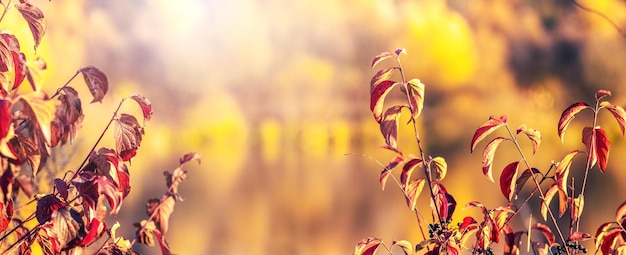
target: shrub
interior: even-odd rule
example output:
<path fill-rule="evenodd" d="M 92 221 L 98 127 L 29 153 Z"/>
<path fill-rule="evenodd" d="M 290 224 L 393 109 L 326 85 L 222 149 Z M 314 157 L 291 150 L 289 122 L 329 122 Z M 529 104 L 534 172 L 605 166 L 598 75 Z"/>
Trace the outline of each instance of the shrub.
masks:
<path fill-rule="evenodd" d="M 63 178 L 53 179 L 54 188 L 50 194 L 35 194 L 37 187 L 34 178 L 40 170 L 50 163 L 51 148 L 70 145 L 80 130 L 84 115 L 80 96 L 70 83 L 81 74 L 93 98 L 91 103 L 100 102 L 107 93 L 109 86 L 107 76 L 98 68 L 91 66 L 81 68 L 62 86 L 50 96 L 42 90 L 42 85 L 33 76 L 47 68 L 42 58 L 29 59 L 21 52 L 19 39 L 8 31 L 0 31 L 0 168 L 0 238 L 3 254 L 31 254 L 34 243 L 46 254 L 79 254 L 100 239 L 101 246 L 95 251 L 99 254 L 135 254 L 131 247 L 137 242 L 149 245 L 158 243 L 163 254 L 171 254 L 165 235 L 168 229 L 169 219 L 175 204 L 180 198 L 177 192 L 178 186 L 187 176 L 187 171 L 182 168 L 185 163 L 194 160 L 200 161 L 200 156 L 195 153 L 186 154 L 180 159 L 178 167 L 171 172 L 164 172 L 167 190 L 160 198 L 150 199 L 147 203 L 148 218 L 133 225 L 137 228 L 136 237 L 131 241 L 115 235 L 119 222 L 108 227 L 105 221 L 107 214 L 119 214 L 123 202 L 131 190 L 129 164 L 135 156 L 144 136 L 144 126 L 152 117 L 152 104 L 146 97 L 134 94 L 122 99 L 90 151 L 75 171 L 67 170 Z M 36 50 L 45 32 L 46 22 L 40 9 L 26 1 L 10 6 L 10 1 L 0 3 L 4 6 L 0 24 L 8 11 L 19 11 L 29 25 Z M 121 112 L 123 103 L 130 100 L 137 102 L 141 110 L 143 120 L 139 120 L 133 115 Z M 113 123 L 115 148 L 97 148 L 100 142 Z M 16 216 L 15 212 L 32 203 L 36 203 L 36 210 L 24 218 Z M 15 205 L 19 193 L 26 195 L 30 201 Z M 31 89 L 23 88 L 24 84 L 29 84 Z"/>
<path fill-rule="evenodd" d="M 371 64 L 372 69 L 382 61 L 389 59 L 395 60 L 396 66 L 381 69 L 371 78 L 370 91 L 370 108 L 386 143 L 383 148 L 396 154 L 384 167 L 378 178 L 384 190 L 389 177 L 393 178 L 405 197 L 408 206 L 417 216 L 419 230 L 423 239 L 415 245 L 406 240 L 392 241 L 390 245 L 384 243 L 382 239 L 373 237 L 364 238 L 355 247 L 355 255 L 374 255 L 382 246 L 385 254 L 393 254 L 392 249 L 397 246 L 404 254 L 458 254 L 464 251 L 473 254 L 493 254 L 492 244 L 503 241 L 505 254 L 520 254 L 522 242 L 526 243 L 526 253 L 530 252 L 531 246 L 534 254 L 572 254 L 587 253 L 589 245 L 582 244 L 595 239 L 595 249 L 604 254 L 625 254 L 626 220 L 626 202 L 618 207 L 615 221 L 607 222 L 598 227 L 594 236 L 579 230 L 585 199 L 585 191 L 589 171 L 597 165 L 601 172 L 606 172 L 611 143 L 605 131 L 597 123 L 598 112 L 608 110 L 617 121 L 623 136 L 625 132 L 626 114 L 623 108 L 605 100 L 612 95 L 610 91 L 600 90 L 595 93 L 595 104 L 580 102 L 571 105 L 564 110 L 557 124 L 558 136 L 562 139 L 568 126 L 575 116 L 584 111 L 593 113 L 592 123 L 582 129 L 582 140 L 586 150 L 574 150 L 563 157 L 560 162 L 552 162 L 547 171 L 531 166 L 520 146 L 519 139 L 529 139 L 535 154 L 541 143 L 541 135 L 539 131 L 523 125 L 514 130 L 507 124 L 507 116 L 491 117 L 476 129 L 470 143 L 470 152 L 474 151 L 479 144 L 498 129 L 505 128 L 508 135 L 491 138 L 484 148 L 482 156 L 482 173 L 494 183 L 493 166 L 495 152 L 504 141 L 512 144 L 521 158 L 504 166 L 499 178 L 500 191 L 508 203 L 495 208 L 488 208 L 479 201 L 472 201 L 465 204 L 465 208 L 475 208 L 481 211 L 483 218 L 465 217 L 459 222 L 452 222 L 452 217 L 457 207 L 457 202 L 452 194 L 448 193 L 443 181 L 447 173 L 447 165 L 444 158 L 426 155 L 416 122 L 423 109 L 425 86 L 419 79 L 406 79 L 400 59 L 401 55 L 406 54 L 405 49 L 397 49 L 394 53 L 384 52 L 375 57 Z M 397 141 L 400 116 L 404 109 L 409 115 L 408 124 L 412 125 L 419 152 L 418 156 L 404 154 Z M 524 221 L 530 223 L 527 229 L 516 231 L 509 224 L 534 196 L 540 200 L 539 212 L 547 223 Z M 569 177 L 572 161 L 577 156 L 586 156 L 585 173 L 579 189 L 575 187 L 574 179 Z M 422 222 L 426 219 L 417 206 L 417 200 L 424 188 L 428 194 L 433 221 L 429 223 Z M 406 99 L 405 103 L 384 108 L 385 97 L 397 86 Z M 517 198 L 524 184 L 535 188 L 527 197 Z M 569 219 L 569 229 L 561 229 L 556 219 L 564 216 Z M 558 212 L 552 210 L 549 205 L 552 200 L 559 200 Z M 393 174 L 392 170 L 402 165 L 399 182 Z M 543 238 L 534 238 L 530 231 L 537 231 Z M 415 171 L 423 173 L 421 178 L 412 178 Z M 394 74 L 401 79 L 397 82 Z"/>

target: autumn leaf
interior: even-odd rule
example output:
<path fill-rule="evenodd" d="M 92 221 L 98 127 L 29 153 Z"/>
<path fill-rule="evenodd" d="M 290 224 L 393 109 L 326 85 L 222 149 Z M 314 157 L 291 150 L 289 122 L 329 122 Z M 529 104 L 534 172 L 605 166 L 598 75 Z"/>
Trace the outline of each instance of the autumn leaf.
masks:
<path fill-rule="evenodd" d="M 169 226 L 169 219 L 174 210 L 176 200 L 174 196 L 169 195 L 165 195 L 160 199 L 150 199 L 146 205 L 147 211 L 148 216 L 152 216 L 154 213 L 155 217 L 153 219 L 157 228 L 163 235 L 168 232 Z"/>
<path fill-rule="evenodd" d="M 393 57 L 393 54 L 392 54 L 388 52 L 383 52 L 373 58 L 371 65 L 372 70 L 378 63 L 379 63 L 384 60 L 388 58 Z"/>
<path fill-rule="evenodd" d="M 134 94 L 130 96 L 130 98 L 136 101 L 139 105 L 142 111 L 144 118 L 145 121 L 149 121 L 153 115 L 152 104 L 146 97 L 136 94 Z"/>
<path fill-rule="evenodd" d="M 136 151 L 139 147 L 141 143 L 143 134 L 143 128 L 139 124 L 137 120 L 134 116 L 127 114 L 122 114 L 115 122 L 115 128 L 114 135 L 116 143 L 116 149 L 123 161 L 128 161 L 136 155 Z"/>
<path fill-rule="evenodd" d="M 374 255 L 378 247 L 381 243 L 381 239 L 377 238 L 369 237 L 362 239 L 355 247 L 354 255 Z"/>
<path fill-rule="evenodd" d="M 108 80 L 106 75 L 102 71 L 97 68 L 93 66 L 89 66 L 80 69 L 79 71 L 83 74 L 83 77 L 93 97 L 92 103 L 97 102 L 101 102 L 108 90 Z"/>
<path fill-rule="evenodd" d="M 582 133 L 582 140 L 586 147 L 588 155 L 590 162 L 590 167 L 593 167 L 597 162 L 600 167 L 600 169 L 603 173 L 607 171 L 606 170 L 611 143 L 608 139 L 606 132 L 602 128 L 598 127 L 593 128 L 585 127 Z"/>
<path fill-rule="evenodd" d="M 515 188 L 514 196 L 518 196 L 528 179 L 532 177 L 532 175 L 538 174 L 542 174 L 539 170 L 535 168 L 530 168 L 532 169 L 527 169 L 520 174 L 516 181 Z"/>
<path fill-rule="evenodd" d="M 384 168 L 381 172 L 379 179 L 380 184 L 381 182 L 382 190 L 384 190 L 385 186 L 386 183 L 388 178 L 391 173 L 391 170 L 394 168 L 404 160 L 402 157 L 397 156 L 391 160 Z"/>
<path fill-rule="evenodd" d="M 394 86 L 398 85 L 399 83 L 392 81 L 387 80 L 379 83 L 373 90 L 370 97 L 370 108 L 377 122 L 380 122 L 382 119 L 383 107 L 385 98 L 388 93 L 392 90 Z"/>
<path fill-rule="evenodd" d="M 444 158 L 442 157 L 436 157 L 432 159 L 432 163 L 434 164 L 435 175 L 435 179 L 439 181 L 443 180 L 445 177 L 447 173 L 447 164 Z"/>
<path fill-rule="evenodd" d="M 515 161 L 506 166 L 503 170 L 500 177 L 500 186 L 502 194 L 510 201 L 513 199 L 514 192 L 518 173 L 518 169 L 519 161 Z"/>
<path fill-rule="evenodd" d="M 56 108 L 55 102 L 48 99 L 47 95 L 43 92 L 39 91 L 35 91 L 19 97 L 19 101 L 23 103 L 23 112 L 29 119 L 35 128 L 35 132 L 40 133 L 43 137 L 47 145 L 51 144 L 51 123 L 55 116 Z"/>
<path fill-rule="evenodd" d="M 507 224 L 502 227 L 502 230 L 505 238 L 504 255 L 517 255 L 520 253 L 519 248 L 521 241 L 521 236 L 526 233 L 521 231 L 515 232 L 514 232 L 512 228 Z"/>
<path fill-rule="evenodd" d="M 136 235 L 136 240 L 140 243 L 150 246 L 154 246 L 155 242 L 153 232 L 157 231 L 156 226 L 153 221 L 149 221 L 143 220 L 139 223 L 132 224 L 137 228 Z"/>
<path fill-rule="evenodd" d="M 400 69 L 397 67 L 390 67 L 392 68 L 387 68 L 379 70 L 372 78 L 370 84 L 370 93 L 372 93 L 375 87 L 383 81 L 388 80 L 394 72 L 395 70 Z"/>
<path fill-rule="evenodd" d="M 380 123 L 380 129 L 382 134 L 385 139 L 387 145 L 397 150 L 397 134 L 399 123 L 399 118 L 402 110 L 405 106 L 396 105 L 386 110 Z"/>
<path fill-rule="evenodd" d="M 410 108 L 412 112 L 412 118 L 414 119 L 418 117 L 421 113 L 423 109 L 424 99 L 424 94 L 425 86 L 419 79 L 413 79 L 407 82 L 407 93 L 409 100 Z"/>
<path fill-rule="evenodd" d="M 536 223 L 536 224 L 532 226 L 532 229 L 540 231 L 543 236 L 547 239 L 549 245 L 551 245 L 555 243 L 556 241 L 556 237 L 554 234 L 547 225 L 540 223 Z"/>
<path fill-rule="evenodd" d="M 98 175 L 92 172 L 86 172 L 84 171 L 79 174 L 77 179 L 73 181 L 74 185 L 76 186 L 79 193 L 83 198 L 83 203 L 89 208 L 95 209 L 100 195 L 104 195 L 108 202 L 111 208 L 110 214 L 114 215 L 118 213 L 121 207 L 123 199 L 123 193 L 115 182 L 109 177 L 101 175 Z"/>
<path fill-rule="evenodd" d="M 412 255 L 413 253 L 413 246 L 410 242 L 406 240 L 402 240 L 396 241 L 395 240 L 392 242 L 392 246 L 396 246 L 401 248 L 405 255 Z"/>
<path fill-rule="evenodd" d="M 52 212 L 51 221 L 41 227 L 47 229 L 54 234 L 59 244 L 61 249 L 74 247 L 79 244 L 74 242 L 83 238 L 85 234 L 85 229 L 84 222 L 79 212 L 72 208 L 67 207 L 63 207 Z"/>
<path fill-rule="evenodd" d="M 483 173 L 487 178 L 493 182 L 495 182 L 493 178 L 492 168 L 493 164 L 493 160 L 495 155 L 496 150 L 501 142 L 508 139 L 502 137 L 496 137 L 488 143 L 483 152 L 482 161 L 482 169 Z"/>
<path fill-rule="evenodd" d="M 423 161 L 421 159 L 409 156 L 411 158 L 404 164 L 403 169 L 401 175 L 401 180 L 400 180 L 402 188 L 405 188 L 407 185 L 413 171 L 414 171 L 416 167 L 420 166 Z"/>
<path fill-rule="evenodd" d="M 565 212 L 568 206 L 567 200 L 567 193 L 563 191 L 560 190 L 559 186 L 555 183 L 545 192 L 544 199 L 541 204 L 540 210 L 542 216 L 544 220 L 547 220 L 547 213 L 549 209 L 549 205 L 555 195 L 558 194 L 559 196 L 559 217 L 561 217 Z"/>
<path fill-rule="evenodd" d="M 66 201 L 68 197 L 68 191 L 66 183 L 62 179 L 56 178 L 55 178 L 53 182 L 56 190 L 63 199 L 64 200 Z"/>
<path fill-rule="evenodd" d="M 0 232 L 4 232 L 8 227 L 11 220 L 14 212 L 13 207 L 13 201 L 14 200 L 10 199 L 5 203 L 1 203 L 0 201 Z"/>
<path fill-rule="evenodd" d="M 424 186 L 426 182 L 426 179 L 422 178 L 423 179 L 418 179 L 414 180 L 405 187 L 405 192 L 407 196 L 406 199 L 408 207 L 412 210 L 415 210 L 417 207 L 417 200 L 422 191 Z"/>
<path fill-rule="evenodd" d="M 39 168 L 43 165 L 41 160 L 42 156 L 38 146 L 34 140 L 27 136 L 16 134 L 13 139 L 10 140 L 10 145 L 16 158 L 18 163 L 21 164 L 25 162 L 29 165 L 35 174 Z"/>
<path fill-rule="evenodd" d="M 517 130 L 517 134 L 522 133 L 526 135 L 531 141 L 533 150 L 533 154 L 535 154 L 541 142 L 541 136 L 540 132 L 534 129 L 530 128 L 529 128 L 525 125 L 523 125 Z"/>
<path fill-rule="evenodd" d="M 50 220 L 52 216 L 52 213 L 60 208 L 66 205 L 55 196 L 51 194 L 49 194 L 42 197 L 37 203 L 35 216 L 40 224 L 43 224 Z"/>
<path fill-rule="evenodd" d="M 566 129 L 570 122 L 574 119 L 575 115 L 582 111 L 583 110 L 587 109 L 591 109 L 591 107 L 587 104 L 583 102 L 579 102 L 571 105 L 563 111 L 558 123 L 558 134 L 562 142 L 563 142 L 564 132 L 565 134 Z"/>
<path fill-rule="evenodd" d="M 611 91 L 600 89 L 595 94 L 596 101 L 598 101 L 603 98 L 607 96 L 611 96 Z"/>
<path fill-rule="evenodd" d="M 501 115 L 503 116 L 497 117 L 491 116 L 488 121 L 483 124 L 477 128 L 472 138 L 471 145 L 471 152 L 473 152 L 477 144 L 481 141 L 487 136 L 496 130 L 500 127 L 506 124 L 507 119 L 506 115 Z"/>
<path fill-rule="evenodd" d="M 71 87 L 65 87 L 60 90 L 58 99 L 61 104 L 56 110 L 55 117 L 51 124 L 51 146 L 53 147 L 60 143 L 60 144 L 64 144 L 68 142 L 72 143 L 81 127 L 84 116 L 82 110 L 82 104 L 77 91 Z"/>
<path fill-rule="evenodd" d="M 559 188 L 563 191 L 567 191 L 567 185 L 569 173 L 571 166 L 573 158 L 580 153 L 582 152 L 578 150 L 574 150 L 566 155 L 559 163 L 556 170 L 555 177 L 555 181 L 559 184 Z"/>
<path fill-rule="evenodd" d="M 200 165 L 201 161 L 201 155 L 195 152 L 191 152 L 184 155 L 184 156 L 179 159 L 179 164 L 182 165 L 188 162 L 193 160 L 197 160 Z"/>
<path fill-rule="evenodd" d="M 620 128 L 622 132 L 622 136 L 624 136 L 626 131 L 626 113 L 624 109 L 622 107 L 615 105 L 612 104 L 607 101 L 604 101 L 600 103 L 600 108 L 604 108 L 610 111 L 618 123 Z"/>
<path fill-rule="evenodd" d="M 24 18 L 27 22 L 31 31 L 35 43 L 34 46 L 35 50 L 36 50 L 42 38 L 45 33 L 46 27 L 46 21 L 43 14 L 40 9 L 34 6 L 29 3 L 21 3 L 14 5 L 20 12 Z"/>

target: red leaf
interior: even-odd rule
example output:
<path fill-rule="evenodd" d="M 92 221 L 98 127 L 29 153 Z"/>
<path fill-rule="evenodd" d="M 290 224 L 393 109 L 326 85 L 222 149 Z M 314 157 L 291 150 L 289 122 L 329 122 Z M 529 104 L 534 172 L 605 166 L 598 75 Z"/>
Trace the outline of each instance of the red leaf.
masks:
<path fill-rule="evenodd" d="M 52 122 L 52 129 L 51 146 L 54 147 L 59 143 L 64 144 L 68 142 L 72 143 L 82 125 L 83 117 L 81 101 L 76 90 L 71 87 L 65 87 L 60 90 L 58 99 L 62 104 L 56 109 L 55 118 Z"/>
<path fill-rule="evenodd" d="M 407 91 L 411 110 L 413 119 L 417 118 L 421 113 L 423 109 L 424 99 L 424 94 L 425 86 L 419 79 L 413 79 L 407 82 Z"/>
<path fill-rule="evenodd" d="M 26 76 L 26 62 L 24 54 L 21 53 L 16 51 L 12 51 L 11 54 L 13 59 L 14 73 L 13 90 L 17 89 L 19 86 L 23 81 Z"/>
<path fill-rule="evenodd" d="M 502 193 L 510 202 L 513 198 L 516 182 L 513 180 L 517 180 L 518 170 L 519 161 L 515 161 L 506 166 L 503 170 L 500 177 L 500 185 Z"/>
<path fill-rule="evenodd" d="M 75 209 L 67 207 L 62 207 L 57 210 L 53 211 L 51 217 L 51 221 L 43 225 L 42 228 L 46 230 L 48 234 L 54 236 L 58 243 L 60 249 L 70 249 L 76 246 L 80 243 L 80 239 L 84 237 L 84 222 L 80 214 Z"/>
<path fill-rule="evenodd" d="M 80 69 L 79 71 L 83 74 L 83 77 L 93 97 L 92 103 L 97 102 L 101 102 L 108 90 L 108 80 L 106 76 L 102 71 L 97 68 L 93 66 L 89 66 Z"/>
<path fill-rule="evenodd" d="M 0 232 L 4 232 L 8 227 L 10 222 L 11 222 L 14 211 L 13 210 L 13 200 L 9 199 L 6 203 L 6 205 L 2 203 L 0 203 Z"/>
<path fill-rule="evenodd" d="M 389 79 L 395 70 L 400 69 L 397 67 L 392 67 L 390 68 L 386 68 L 378 71 L 372 78 L 370 84 L 370 93 L 373 92 L 374 88 L 381 82 Z"/>
<path fill-rule="evenodd" d="M 390 174 L 392 169 L 394 168 L 403 161 L 403 158 L 397 156 L 389 162 L 381 172 L 379 179 L 380 182 L 382 186 L 382 190 L 384 190 L 387 179 L 388 178 Z"/>
<path fill-rule="evenodd" d="M 545 225 L 541 223 L 536 223 L 532 228 L 541 232 L 547 240 L 549 245 L 555 244 L 556 238 L 554 234 L 547 225 Z"/>
<path fill-rule="evenodd" d="M 601 89 L 599 90 L 595 93 L 595 95 L 596 101 L 597 101 L 607 96 L 611 96 L 611 91 Z"/>
<path fill-rule="evenodd" d="M 66 205 L 55 196 L 51 194 L 47 194 L 38 201 L 36 208 L 36 212 L 35 216 L 40 224 L 43 224 L 50 220 L 53 214 L 51 213 Z"/>
<path fill-rule="evenodd" d="M 423 179 L 417 179 L 408 184 L 405 189 L 404 189 L 407 196 L 406 199 L 408 207 L 412 210 L 415 210 L 417 207 L 417 200 L 422 191 L 424 186 L 426 182 L 426 179 L 421 178 Z"/>
<path fill-rule="evenodd" d="M 527 169 L 520 175 L 516 181 L 515 188 L 514 196 L 518 196 L 518 195 L 521 191 L 523 187 L 529 178 L 531 178 L 532 175 L 537 174 L 541 174 L 541 173 L 538 169 L 534 168 L 530 169 Z"/>
<path fill-rule="evenodd" d="M 127 114 L 123 114 L 115 121 L 115 129 L 114 134 L 116 142 L 116 150 L 119 154 L 123 161 L 128 161 L 135 156 L 136 152 L 140 145 L 142 140 L 142 137 L 144 133 L 143 128 L 139 124 L 137 120 L 134 116 Z"/>
<path fill-rule="evenodd" d="M 54 185 L 59 194 L 63 200 L 67 201 L 68 196 L 68 192 L 66 183 L 62 180 L 62 179 L 56 178 L 54 180 Z"/>
<path fill-rule="evenodd" d="M 12 120 L 10 111 L 11 107 L 11 104 L 9 100 L 0 99 L 0 141 L 1 141 L 8 136 L 10 129 L 12 125 Z"/>
<path fill-rule="evenodd" d="M 519 254 L 519 247 L 521 240 L 521 236 L 525 233 L 520 231 L 516 232 L 513 232 L 512 228 L 507 224 L 508 225 L 504 225 L 502 229 L 505 237 L 504 255 L 515 255 Z"/>
<path fill-rule="evenodd" d="M 600 103 L 600 108 L 605 108 L 610 111 L 618 123 L 620 128 L 622 132 L 622 136 L 624 136 L 626 131 L 626 114 L 625 110 L 621 107 L 616 105 L 611 104 L 606 101 L 604 101 Z"/>
<path fill-rule="evenodd" d="M 487 178 L 493 182 L 495 182 L 493 178 L 492 169 L 493 161 L 497 147 L 502 141 L 507 140 L 506 138 L 502 137 L 497 137 L 488 143 L 484 150 L 482 160 L 482 167 L 483 173 Z"/>
<path fill-rule="evenodd" d="M 613 230 L 607 231 L 607 232 L 602 239 L 601 244 L 601 246 L 600 250 L 601 250 L 603 254 L 612 254 L 615 239 L 619 237 L 620 236 L 622 231 L 619 229 L 615 229 Z"/>
<path fill-rule="evenodd" d="M 568 201 L 567 193 L 563 191 L 560 190 L 559 185 L 555 183 L 546 191 L 544 196 L 545 200 L 542 201 L 540 210 L 543 218 L 545 221 L 547 218 L 547 213 L 549 209 L 549 205 L 553 198 L 558 192 L 559 196 L 559 217 L 561 217 L 565 212 L 568 206 L 567 199 Z"/>
<path fill-rule="evenodd" d="M 386 144 L 392 148 L 397 149 L 397 132 L 399 124 L 399 118 L 402 110 L 405 106 L 396 105 L 386 110 L 380 123 L 380 129 L 383 136 L 385 138 Z"/>
<path fill-rule="evenodd" d="M 387 80 L 379 83 L 374 89 L 371 94 L 370 103 L 370 108 L 377 122 L 379 122 L 382 120 L 382 116 L 384 101 L 387 94 L 391 91 L 393 87 L 399 84 L 399 83 Z"/>
<path fill-rule="evenodd" d="M 581 151 L 578 150 L 574 150 L 568 154 L 559 162 L 555 175 L 555 181 L 559 184 L 559 188 L 563 191 L 567 191 L 567 184 L 569 172 L 571 167 L 572 161 L 575 156 L 581 152 Z"/>
<path fill-rule="evenodd" d="M 471 145 L 471 152 L 473 152 L 475 148 L 475 146 L 487 136 L 493 132 L 498 128 L 506 124 L 507 119 L 506 115 L 503 115 L 498 118 L 491 116 L 488 121 L 483 124 L 477 128 L 472 138 Z"/>
<path fill-rule="evenodd" d="M 374 58 L 372 61 L 371 68 L 373 68 L 379 63 L 384 60 L 388 58 L 393 57 L 393 54 L 392 54 L 388 52 L 383 52 L 381 53 L 375 57 Z"/>
<path fill-rule="evenodd" d="M 466 216 L 463 220 L 463 221 L 459 226 L 459 232 L 460 232 L 464 233 L 470 229 L 467 229 L 473 225 L 476 227 L 477 222 L 474 218 L 470 216 Z"/>
<path fill-rule="evenodd" d="M 444 185 L 438 182 L 434 182 L 432 185 L 432 190 L 434 197 L 434 205 L 432 202 L 430 206 L 436 206 L 436 208 L 433 208 L 433 211 L 438 210 L 440 218 L 440 220 L 445 221 L 450 220 L 455 210 L 456 206 L 456 202 L 453 196 L 448 193 Z"/>
<path fill-rule="evenodd" d="M 561 139 L 562 142 L 563 140 L 564 134 L 569 123 L 574 119 L 575 115 L 582 111 L 583 110 L 587 109 L 591 109 L 591 107 L 587 104 L 583 102 L 579 102 L 571 105 L 563 111 L 558 123 L 558 134 Z"/>
<path fill-rule="evenodd" d="M 355 247 L 354 255 L 374 255 L 378 247 L 381 243 L 381 239 L 377 238 L 369 237 L 362 239 Z"/>
<path fill-rule="evenodd" d="M 583 138 L 582 140 L 586 147 L 589 159 L 591 163 L 591 167 L 598 163 L 602 172 L 606 172 L 606 168 L 608 161 L 609 152 L 611 144 L 607 137 L 606 132 L 602 128 L 598 127 L 594 128 L 586 127 L 583 130 Z"/>
<path fill-rule="evenodd" d="M 418 158 L 412 158 L 404 164 L 403 169 L 401 175 L 401 180 L 400 180 L 402 188 L 406 187 L 408 183 L 412 173 L 418 165 L 419 167 L 423 161 L 424 160 L 422 160 Z"/>
<path fill-rule="evenodd" d="M 80 243 L 80 246 L 87 246 L 98 240 L 105 232 L 107 230 L 106 227 L 106 223 L 96 218 L 94 218 L 89 225 L 87 232 L 87 233 Z"/>
<path fill-rule="evenodd" d="M 43 14 L 40 9 L 28 3 L 21 3 L 14 5 L 20 12 L 24 18 L 27 22 L 31 31 L 35 43 L 34 48 L 36 50 L 42 38 L 45 33 L 46 27 L 46 21 Z"/>
<path fill-rule="evenodd" d="M 109 177 L 95 174 L 92 172 L 87 172 L 83 171 L 78 176 L 77 180 L 73 181 L 74 185 L 76 186 L 79 193 L 83 198 L 83 202 L 88 208 L 95 209 L 99 196 L 104 194 L 111 208 L 111 212 L 110 213 L 114 215 L 118 213 L 121 207 L 123 199 L 123 192 L 119 190 L 118 185 Z"/>
<path fill-rule="evenodd" d="M 195 152 L 191 152 L 186 154 L 181 158 L 179 160 L 180 165 L 182 165 L 188 162 L 193 160 L 197 160 L 200 165 L 201 161 L 201 155 Z"/>
<path fill-rule="evenodd" d="M 152 106 L 151 102 L 145 97 L 141 96 L 137 94 L 134 94 L 129 97 L 134 100 L 139 104 L 143 114 L 145 120 L 148 121 L 151 119 L 153 113 Z"/>

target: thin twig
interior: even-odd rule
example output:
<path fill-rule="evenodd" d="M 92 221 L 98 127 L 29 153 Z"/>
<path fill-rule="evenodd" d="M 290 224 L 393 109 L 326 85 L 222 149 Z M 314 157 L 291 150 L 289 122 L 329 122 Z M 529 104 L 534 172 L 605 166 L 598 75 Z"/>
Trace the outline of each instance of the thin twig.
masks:
<path fill-rule="evenodd" d="M 625 31 L 616 23 L 614 21 L 604 14 L 594 9 L 584 6 L 576 1 L 577 0 L 570 0 L 574 5 L 583 10 L 591 13 L 597 15 L 602 18 L 614 27 L 614 29 L 618 31 L 622 37 L 626 38 L 626 31 Z"/>

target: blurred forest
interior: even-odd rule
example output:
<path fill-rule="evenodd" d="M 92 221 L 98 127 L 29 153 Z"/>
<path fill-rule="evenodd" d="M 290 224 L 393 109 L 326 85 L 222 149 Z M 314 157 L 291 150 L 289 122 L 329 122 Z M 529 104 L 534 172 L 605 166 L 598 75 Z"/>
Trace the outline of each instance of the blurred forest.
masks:
<path fill-rule="evenodd" d="M 481 150 L 470 155 L 469 142 L 475 128 L 492 115 L 508 114 L 511 126 L 525 124 L 542 132 L 543 140 L 538 153 L 530 158 L 531 163 L 543 170 L 573 149 L 584 149 L 579 133 L 586 118 L 575 119 L 561 144 L 556 134 L 558 118 L 565 107 L 577 101 L 593 102 L 593 93 L 600 88 L 613 91 L 612 104 L 626 105 L 626 39 L 607 21 L 564 0 L 447 0 L 404 1 L 400 0 L 269 0 L 193 1 L 103 0 L 81 1 L 57 0 L 38 4 L 48 18 L 48 30 L 37 53 L 48 62 L 46 91 L 53 92 L 82 66 L 95 65 L 107 73 L 112 91 L 102 104 L 85 105 L 84 126 L 75 145 L 54 152 L 60 163 L 40 176 L 54 176 L 79 165 L 121 98 L 137 91 L 153 102 L 155 115 L 146 128 L 146 136 L 131 167 L 132 191 L 117 218 L 127 238 L 135 234 L 131 223 L 145 218 L 145 201 L 166 191 L 161 172 L 176 167 L 177 158 L 191 150 L 203 154 L 203 165 L 193 168 L 179 191 L 186 201 L 177 204 L 168 236 L 172 249 L 180 254 L 349 254 L 360 239 L 367 236 L 420 241 L 416 221 L 398 189 L 379 190 L 378 175 L 382 168 L 368 158 L 345 153 L 365 154 L 384 162 L 392 158 L 390 153 L 379 148 L 384 142 L 368 108 L 371 57 L 404 46 L 409 54 L 402 59 L 408 75 L 426 83 L 425 109 L 420 124 L 428 155 L 446 157 L 450 169 L 445 184 L 461 206 L 476 199 L 491 207 L 507 204 L 496 185 L 481 175 Z M 599 122 L 608 130 L 613 146 L 606 175 L 592 170 L 587 205 L 584 230 L 593 233 L 598 224 L 613 218 L 615 208 L 626 199 L 626 168 L 622 161 L 626 151 L 617 123 L 606 112 Z M 581 4 L 602 12 L 620 26 L 626 28 L 626 2 L 618 0 L 579 0 Z M 497 177 L 504 164 L 518 157 L 511 147 L 499 150 L 495 165 Z M 408 127 L 399 137 L 399 145 L 405 152 L 418 153 Z M 581 180 L 584 164 L 575 160 L 574 176 Z M 14 33 L 25 38 L 31 35 L 26 25 L 23 30 Z M 140 252 L 153 255 L 159 248 L 141 248 Z M 459 211 L 453 220 L 458 221 L 471 210 Z M 32 49 L 29 39 L 24 39 L 22 49 Z M 24 22 L 13 12 L 15 22 Z M 87 88 L 82 87 L 81 95 L 88 95 Z"/>

